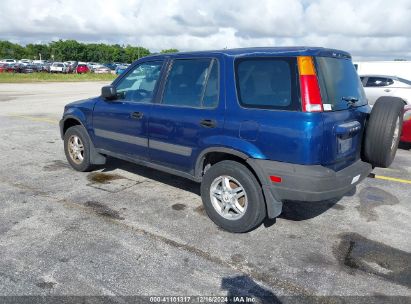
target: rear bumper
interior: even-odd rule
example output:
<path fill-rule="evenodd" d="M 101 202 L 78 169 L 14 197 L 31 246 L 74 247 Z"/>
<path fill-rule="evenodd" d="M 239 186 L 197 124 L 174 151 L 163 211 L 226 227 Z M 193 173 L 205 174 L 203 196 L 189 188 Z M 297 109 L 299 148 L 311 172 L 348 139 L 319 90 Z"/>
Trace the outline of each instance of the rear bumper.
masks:
<path fill-rule="evenodd" d="M 320 201 L 342 196 L 353 188 L 369 174 L 372 170 L 372 165 L 359 160 L 347 167 L 337 172 L 319 165 L 301 165 L 265 160 L 259 160 L 253 159 L 248 161 L 256 171 L 260 178 L 263 188 L 265 196 L 271 196 L 281 201 L 286 200 L 311 201 Z M 276 176 L 281 177 L 281 183 L 271 183 L 270 176 Z"/>

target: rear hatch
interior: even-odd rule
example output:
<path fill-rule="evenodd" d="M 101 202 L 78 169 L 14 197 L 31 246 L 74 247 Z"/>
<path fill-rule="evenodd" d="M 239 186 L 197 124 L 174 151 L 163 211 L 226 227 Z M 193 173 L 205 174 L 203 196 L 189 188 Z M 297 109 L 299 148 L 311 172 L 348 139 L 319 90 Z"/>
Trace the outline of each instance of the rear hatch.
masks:
<path fill-rule="evenodd" d="M 322 165 L 334 170 L 338 171 L 352 164 L 361 157 L 362 139 L 364 133 L 366 121 L 370 111 L 362 85 L 351 59 L 347 56 L 340 56 L 336 53 L 331 56 L 323 57 L 315 57 L 315 62 L 324 110 L 321 115 L 323 116 L 323 140 Z"/>

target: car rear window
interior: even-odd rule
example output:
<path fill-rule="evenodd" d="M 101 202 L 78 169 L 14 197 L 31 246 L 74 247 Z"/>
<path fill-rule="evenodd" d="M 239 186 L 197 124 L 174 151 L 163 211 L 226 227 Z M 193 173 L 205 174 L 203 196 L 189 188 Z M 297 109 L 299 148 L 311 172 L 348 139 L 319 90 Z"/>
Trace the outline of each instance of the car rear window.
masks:
<path fill-rule="evenodd" d="M 316 66 L 319 79 L 324 107 L 324 109 L 333 110 L 344 110 L 349 108 L 352 106 L 356 107 L 359 106 L 366 105 L 367 101 L 361 81 L 353 64 L 351 59 L 326 57 L 316 57 Z M 353 104 L 347 101 L 347 99 L 353 99 L 358 100 Z"/>
<path fill-rule="evenodd" d="M 296 75 L 297 75 L 295 58 L 244 58 L 236 60 L 236 80 L 238 100 L 243 107 L 250 108 L 276 109 L 285 110 L 296 110 L 300 108 L 297 94 Z"/>

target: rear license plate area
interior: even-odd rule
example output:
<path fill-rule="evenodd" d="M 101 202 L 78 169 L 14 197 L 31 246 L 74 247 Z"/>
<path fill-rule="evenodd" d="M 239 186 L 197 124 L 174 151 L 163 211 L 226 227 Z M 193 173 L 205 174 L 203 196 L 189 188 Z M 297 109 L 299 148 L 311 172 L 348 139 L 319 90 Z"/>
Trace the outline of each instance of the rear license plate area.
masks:
<path fill-rule="evenodd" d="M 351 150 L 353 142 L 352 137 L 348 137 L 350 138 L 341 139 L 343 138 L 337 138 L 338 140 L 338 152 L 339 154 L 343 154 Z"/>

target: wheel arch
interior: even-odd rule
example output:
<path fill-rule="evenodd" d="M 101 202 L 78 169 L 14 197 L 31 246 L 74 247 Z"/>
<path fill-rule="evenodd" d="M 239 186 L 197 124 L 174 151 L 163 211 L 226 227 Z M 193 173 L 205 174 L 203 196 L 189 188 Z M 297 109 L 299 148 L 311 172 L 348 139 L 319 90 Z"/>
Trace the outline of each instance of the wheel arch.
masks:
<path fill-rule="evenodd" d="M 223 147 L 210 147 L 203 150 L 198 156 L 196 161 L 194 170 L 194 174 L 196 178 L 201 179 L 206 162 L 210 157 L 219 155 L 222 158 L 218 161 L 225 159 L 230 159 L 234 158 L 237 159 L 242 160 L 242 162 L 246 163 L 246 161 L 249 157 L 249 155 L 237 150 L 231 148 Z M 223 157 L 226 156 L 226 158 Z"/>
<path fill-rule="evenodd" d="M 101 165 L 105 164 L 106 160 L 106 157 L 99 153 L 97 151 L 92 140 L 88 131 L 84 124 L 78 117 L 71 115 L 67 115 L 61 120 L 60 125 L 60 130 L 62 139 L 64 140 L 64 135 L 69 128 L 75 126 L 79 126 L 83 127 L 85 133 L 88 138 L 90 146 L 90 159 L 91 163 L 97 165 Z"/>
<path fill-rule="evenodd" d="M 80 125 L 84 127 L 85 127 L 83 123 L 82 123 L 80 119 L 72 115 L 67 115 L 63 120 L 61 126 L 61 134 L 63 137 L 65 133 L 68 129 L 69 128 L 76 125 Z"/>
<path fill-rule="evenodd" d="M 201 181 L 204 173 L 204 169 L 209 160 L 211 164 L 224 160 L 234 160 L 239 162 L 246 166 L 256 178 L 262 188 L 264 200 L 268 217 L 273 218 L 277 217 L 282 212 L 282 202 L 278 199 L 276 193 L 274 196 L 272 188 L 267 185 L 267 181 L 264 177 L 264 173 L 260 167 L 255 164 L 250 156 L 243 152 L 231 148 L 223 147 L 211 147 L 202 151 L 199 155 L 197 159 L 194 172 L 196 180 Z M 215 156 L 215 160 L 211 158 Z"/>

